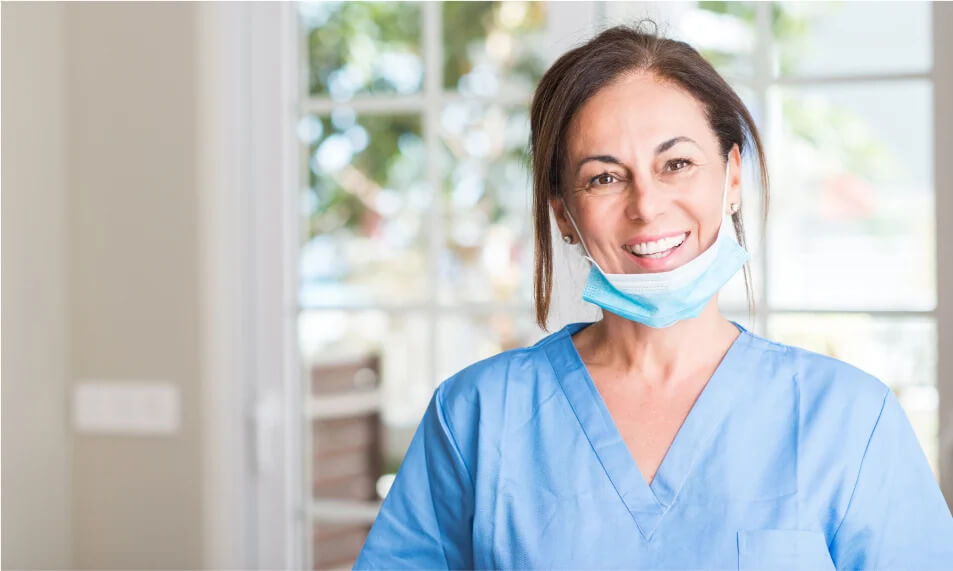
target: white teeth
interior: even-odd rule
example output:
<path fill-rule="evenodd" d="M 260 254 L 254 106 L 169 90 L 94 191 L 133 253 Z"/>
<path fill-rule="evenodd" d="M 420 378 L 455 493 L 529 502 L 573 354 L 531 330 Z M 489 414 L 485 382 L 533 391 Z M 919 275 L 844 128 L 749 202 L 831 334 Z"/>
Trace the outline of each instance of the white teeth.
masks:
<path fill-rule="evenodd" d="M 681 244 L 687 236 L 687 232 L 682 234 L 683 235 L 666 238 L 659 240 L 642 243 L 627 247 L 630 252 L 637 255 L 649 255 L 662 253 L 675 247 Z"/>

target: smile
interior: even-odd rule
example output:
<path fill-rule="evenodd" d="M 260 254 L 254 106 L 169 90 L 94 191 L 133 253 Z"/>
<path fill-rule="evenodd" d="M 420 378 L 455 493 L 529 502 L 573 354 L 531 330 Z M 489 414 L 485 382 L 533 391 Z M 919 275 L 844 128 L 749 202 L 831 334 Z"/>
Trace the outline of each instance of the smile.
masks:
<path fill-rule="evenodd" d="M 632 245 L 623 245 L 623 249 L 638 257 L 659 259 L 667 256 L 685 241 L 688 235 L 688 231 L 679 235 L 673 236 L 655 241 L 644 242 Z"/>

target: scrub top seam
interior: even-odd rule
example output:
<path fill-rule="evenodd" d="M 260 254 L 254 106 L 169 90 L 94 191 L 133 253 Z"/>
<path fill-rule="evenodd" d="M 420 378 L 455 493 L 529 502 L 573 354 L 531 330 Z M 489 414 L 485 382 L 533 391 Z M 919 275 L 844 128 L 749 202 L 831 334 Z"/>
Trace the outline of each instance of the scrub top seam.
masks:
<path fill-rule="evenodd" d="M 565 326 L 540 340 L 533 345 L 524 349 L 528 351 L 542 349 L 565 336 L 569 336 L 569 329 L 574 325 L 584 324 L 586 326 L 594 324 L 596 322 L 574 322 L 565 325 Z"/>
<path fill-rule="evenodd" d="M 848 502 L 843 515 L 834 532 L 828 545 L 828 550 L 835 541 L 839 532 L 849 513 L 852 506 L 854 497 L 862 472 L 865 459 L 871 443 L 881 420 L 885 408 L 887 397 L 889 396 L 891 389 L 887 387 L 883 398 L 882 405 L 870 434 L 862 457 L 858 467 L 857 474 Z"/>
<path fill-rule="evenodd" d="M 439 413 L 438 420 L 442 425 L 446 425 L 446 432 L 457 458 L 463 466 L 469 480 L 472 489 L 476 488 L 473 476 L 469 467 L 460 449 L 454 434 L 450 418 L 446 413 L 442 401 L 442 397 L 439 388 L 436 392 L 436 403 Z"/>
<path fill-rule="evenodd" d="M 745 333 L 746 331 L 752 339 L 770 347 L 774 350 L 784 353 L 790 350 L 791 346 L 783 344 L 773 340 L 764 337 L 745 329 Z"/>
<path fill-rule="evenodd" d="M 799 369 L 794 363 L 798 355 L 790 355 L 794 358 L 789 359 L 785 359 L 785 363 L 790 363 L 793 381 L 796 392 L 795 407 L 795 449 L 794 460 L 795 482 L 795 494 L 798 494 L 800 489 L 800 466 L 799 462 L 801 457 L 801 415 L 802 387 L 800 382 Z M 799 526 L 803 525 L 801 518 L 801 501 L 795 501 L 795 517 Z"/>
<path fill-rule="evenodd" d="M 612 477 L 597 450 L 588 432 L 584 428 L 584 424 L 575 405 L 572 400 L 566 392 L 563 380 L 563 376 L 557 372 L 548 352 L 544 352 L 547 361 L 564 394 L 568 401 L 579 426 L 587 441 L 596 459 L 599 463 L 609 483 L 616 492 L 636 526 L 642 536 L 646 538 L 646 533 L 633 513 L 631 508 L 623 493 L 618 487 Z M 568 330 L 564 328 L 560 333 L 560 336 L 568 336 Z"/>
<path fill-rule="evenodd" d="M 450 563 L 442 537 L 439 531 L 439 523 L 440 519 L 435 504 L 435 497 L 429 473 L 427 480 L 431 491 L 428 495 L 430 499 L 430 504 L 434 519 L 432 520 L 437 523 L 438 531 L 437 543 L 440 547 L 440 551 L 443 555 L 446 567 L 450 569 Z M 444 430 L 443 411 L 440 401 L 439 386 L 438 390 L 434 392 L 433 403 L 435 406 L 435 413 L 437 417 L 437 423 L 443 431 Z M 452 436 L 447 429 L 446 434 L 450 437 L 451 443 L 455 442 Z"/>

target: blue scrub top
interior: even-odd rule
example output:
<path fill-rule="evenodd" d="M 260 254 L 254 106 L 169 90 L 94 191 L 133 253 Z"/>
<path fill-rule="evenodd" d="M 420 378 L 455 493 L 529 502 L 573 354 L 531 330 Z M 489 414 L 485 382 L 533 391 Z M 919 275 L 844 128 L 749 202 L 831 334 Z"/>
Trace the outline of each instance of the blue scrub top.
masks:
<path fill-rule="evenodd" d="M 953 568 L 953 518 L 907 417 L 890 388 L 870 374 L 834 358 L 767 340 L 734 323 L 741 331 L 696 400 L 650 484 L 645 482 L 570 337 L 589 323 L 572 323 L 527 348 L 507 351 L 474 364 L 442 382 L 433 395 L 354 568 L 533 568 L 900 569 Z"/>

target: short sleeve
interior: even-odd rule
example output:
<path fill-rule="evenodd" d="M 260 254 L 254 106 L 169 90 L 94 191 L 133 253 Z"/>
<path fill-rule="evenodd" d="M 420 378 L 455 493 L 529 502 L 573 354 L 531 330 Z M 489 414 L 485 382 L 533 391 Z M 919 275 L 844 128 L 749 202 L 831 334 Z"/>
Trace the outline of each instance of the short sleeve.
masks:
<path fill-rule="evenodd" d="M 355 564 L 353 569 L 398 568 L 435 569 L 472 568 L 473 485 L 471 477 L 450 428 L 441 401 L 441 389 L 437 388 L 413 437 L 410 445 Z"/>
<path fill-rule="evenodd" d="M 831 541 L 830 551 L 838 569 L 950 569 L 953 565 L 953 518 L 909 420 L 893 392 L 887 389 L 880 414 L 869 438 L 854 488 L 843 518 Z"/>

